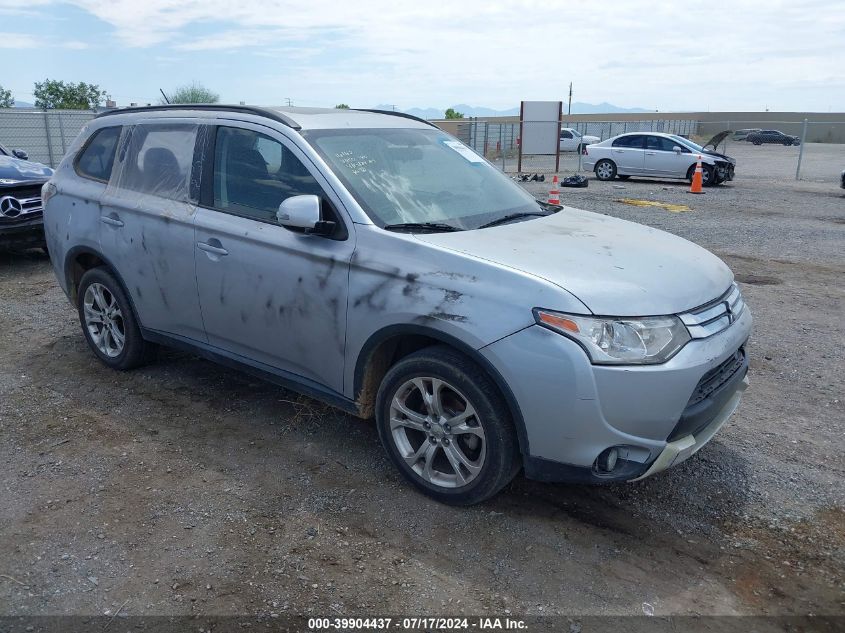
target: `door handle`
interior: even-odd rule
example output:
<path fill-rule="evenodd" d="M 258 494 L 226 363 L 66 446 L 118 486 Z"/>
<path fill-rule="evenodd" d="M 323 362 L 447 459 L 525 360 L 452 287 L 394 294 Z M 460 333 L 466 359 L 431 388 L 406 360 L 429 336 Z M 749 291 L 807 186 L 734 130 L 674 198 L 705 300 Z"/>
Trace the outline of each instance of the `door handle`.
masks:
<path fill-rule="evenodd" d="M 652 155 L 650 156 L 656 155 L 656 152 L 646 152 L 646 155 Z"/>
<path fill-rule="evenodd" d="M 215 245 L 203 242 L 197 242 L 197 246 L 200 250 L 220 256 L 224 256 L 228 255 L 228 251 L 220 246 Z"/>
<path fill-rule="evenodd" d="M 124 227 L 124 222 L 115 217 L 109 216 L 104 216 L 101 218 L 101 222 L 108 225 L 116 227 Z"/>

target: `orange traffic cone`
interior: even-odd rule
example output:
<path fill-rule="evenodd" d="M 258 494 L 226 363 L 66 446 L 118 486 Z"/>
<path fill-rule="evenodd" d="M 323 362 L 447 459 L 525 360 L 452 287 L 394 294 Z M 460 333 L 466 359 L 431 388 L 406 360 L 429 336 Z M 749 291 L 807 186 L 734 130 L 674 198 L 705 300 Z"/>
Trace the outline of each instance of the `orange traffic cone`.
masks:
<path fill-rule="evenodd" d="M 560 205 L 560 192 L 558 188 L 558 176 L 554 174 L 553 178 L 551 188 L 549 192 L 548 201 L 549 204 Z"/>
<path fill-rule="evenodd" d="M 704 193 L 702 189 L 703 172 L 702 163 L 702 157 L 699 155 L 698 157 L 689 193 L 700 194 Z"/>

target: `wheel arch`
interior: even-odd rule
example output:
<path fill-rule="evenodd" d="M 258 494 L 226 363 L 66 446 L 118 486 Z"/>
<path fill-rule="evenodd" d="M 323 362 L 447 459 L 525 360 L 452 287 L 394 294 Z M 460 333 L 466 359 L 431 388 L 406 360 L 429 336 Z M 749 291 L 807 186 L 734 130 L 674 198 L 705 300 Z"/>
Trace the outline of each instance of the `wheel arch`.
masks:
<path fill-rule="evenodd" d="M 354 372 L 353 395 L 358 407 L 359 415 L 369 419 L 374 413 L 376 394 L 383 378 L 391 366 L 409 354 L 429 346 L 441 344 L 449 346 L 479 365 L 493 381 L 506 402 L 514 424 L 521 454 L 529 454 L 528 439 L 521 410 L 512 391 L 503 377 L 491 362 L 470 345 L 454 336 L 428 326 L 412 324 L 398 324 L 385 327 L 375 332 L 369 337 L 359 353 Z"/>
<path fill-rule="evenodd" d="M 66 253 L 63 268 L 69 296 L 72 302 L 76 305 L 78 294 L 79 283 L 86 272 L 94 268 L 101 267 L 107 268 L 121 286 L 131 306 L 139 325 L 141 325 L 133 298 L 127 286 L 119 272 L 109 259 L 97 250 L 87 246 L 77 246 L 72 248 Z"/>

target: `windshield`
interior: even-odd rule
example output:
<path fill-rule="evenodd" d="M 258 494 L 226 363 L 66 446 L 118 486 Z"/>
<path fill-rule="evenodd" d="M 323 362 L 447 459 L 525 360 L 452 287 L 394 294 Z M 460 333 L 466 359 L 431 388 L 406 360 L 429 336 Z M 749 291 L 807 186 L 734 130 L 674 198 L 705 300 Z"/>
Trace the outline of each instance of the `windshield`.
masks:
<path fill-rule="evenodd" d="M 693 150 L 699 152 L 705 151 L 703 147 L 683 137 L 676 135 L 671 135 L 672 138 L 680 142 L 684 145 Z"/>
<path fill-rule="evenodd" d="M 411 223 L 430 223 L 445 224 L 462 229 L 478 228 L 498 218 L 519 213 L 546 214 L 535 199 L 480 156 L 452 137 L 439 130 L 407 129 L 353 129 L 349 130 L 313 130 L 302 133 L 346 186 L 373 222 L 380 226 Z"/>

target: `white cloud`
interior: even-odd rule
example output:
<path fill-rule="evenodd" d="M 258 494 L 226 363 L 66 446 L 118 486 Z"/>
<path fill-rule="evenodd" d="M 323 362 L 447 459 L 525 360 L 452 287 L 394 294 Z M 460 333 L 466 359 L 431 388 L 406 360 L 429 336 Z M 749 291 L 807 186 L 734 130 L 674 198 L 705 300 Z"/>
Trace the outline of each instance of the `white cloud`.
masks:
<path fill-rule="evenodd" d="M 0 49 L 24 49 L 35 48 L 40 46 L 38 39 L 31 35 L 20 33 L 0 32 Z"/>
<path fill-rule="evenodd" d="M 520 98 L 553 98 L 563 95 L 568 81 L 574 81 L 577 100 L 666 108 L 760 108 L 774 97 L 799 109 L 802 100 L 826 98 L 828 104 L 845 110 L 845 16 L 840 0 L 811 0 L 797 4 L 788 0 L 747 0 L 724 8 L 718 3 L 682 3 L 656 0 L 626 0 L 599 9 L 594 1 L 478 0 L 403 3 L 392 0 L 361 0 L 341 3 L 336 0 L 241 0 L 235 4 L 227 0 L 67 0 L 112 26 L 121 46 L 200 53 L 249 50 L 260 56 L 279 49 L 286 89 L 333 101 L 339 89 L 349 90 L 349 100 L 392 99 L 404 105 L 446 105 L 466 100 L 501 107 L 515 105 Z M 0 8 L 30 7 L 50 0 L 0 0 Z M 301 54 L 286 56 L 285 48 Z"/>

